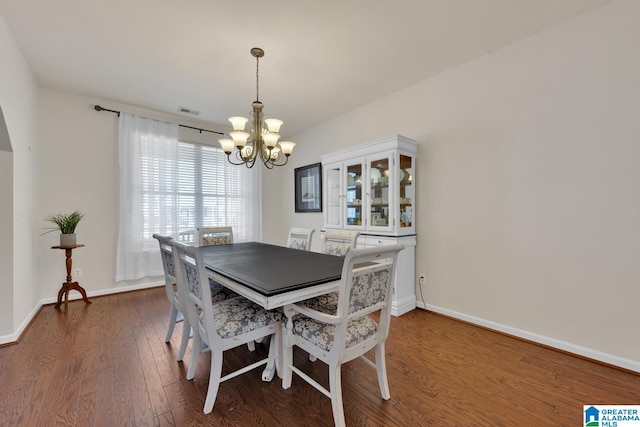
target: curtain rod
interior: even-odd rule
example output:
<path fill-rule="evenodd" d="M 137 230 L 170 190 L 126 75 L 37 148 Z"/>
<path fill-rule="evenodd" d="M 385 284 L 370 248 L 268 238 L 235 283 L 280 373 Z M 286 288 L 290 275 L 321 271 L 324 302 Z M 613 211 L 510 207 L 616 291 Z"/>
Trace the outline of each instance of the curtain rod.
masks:
<path fill-rule="evenodd" d="M 225 135 L 225 134 L 221 132 L 204 129 L 190 126 L 181 124 L 178 124 L 178 126 L 195 130 L 199 131 L 200 133 L 205 132 L 207 132 L 221 135 Z M 118 115 L 119 118 L 121 112 L 120 111 L 108 109 L 103 107 L 99 105 L 95 105 L 94 108 L 97 111 L 105 111 L 114 113 Z"/>

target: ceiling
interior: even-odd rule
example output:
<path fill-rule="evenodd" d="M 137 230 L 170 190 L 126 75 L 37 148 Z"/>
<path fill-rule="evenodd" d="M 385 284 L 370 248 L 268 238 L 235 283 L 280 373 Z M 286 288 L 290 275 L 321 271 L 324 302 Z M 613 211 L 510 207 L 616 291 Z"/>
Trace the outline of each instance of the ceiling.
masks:
<path fill-rule="evenodd" d="M 0 12 L 40 86 L 70 93 L 95 96 L 166 113 L 181 115 L 177 111 L 180 106 L 200 111 L 198 119 L 226 125 L 230 115 L 247 115 L 255 98 L 255 60 L 248 51 L 255 46 L 265 49 L 265 57 L 260 60 L 260 99 L 265 105 L 265 115 L 284 120 L 283 137 L 302 130 L 548 28 L 610 0 L 299 0 L 55 0 L 0 0 Z"/>

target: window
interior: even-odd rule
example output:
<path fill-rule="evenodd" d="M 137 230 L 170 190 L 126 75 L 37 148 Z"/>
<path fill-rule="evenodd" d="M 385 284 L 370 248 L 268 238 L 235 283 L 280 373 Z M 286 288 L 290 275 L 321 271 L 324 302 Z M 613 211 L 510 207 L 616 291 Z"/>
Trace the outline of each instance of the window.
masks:
<path fill-rule="evenodd" d="M 178 140 L 178 125 L 124 113 L 120 114 L 118 150 L 119 160 L 119 214 L 116 268 L 116 281 L 135 280 L 151 276 L 162 276 L 162 267 L 158 243 L 153 237 L 154 233 L 173 237 L 188 243 L 195 242 L 194 235 L 196 228 L 202 226 L 233 226 L 234 241 L 261 240 L 261 209 L 260 188 L 261 170 L 228 164 L 224 153 L 217 147 Z"/>
<path fill-rule="evenodd" d="M 180 141 L 178 145 L 177 164 L 174 177 L 172 167 L 166 168 L 161 165 L 162 159 L 155 155 L 156 151 L 151 145 L 157 143 L 154 137 L 142 137 L 142 193 L 143 239 L 151 239 L 154 233 L 177 236 L 182 242 L 197 242 L 196 229 L 201 226 L 233 226 L 236 241 L 250 240 L 243 223 L 243 215 L 241 210 L 243 194 L 242 168 L 230 164 L 222 150 L 215 147 Z M 154 209 L 158 205 L 162 209 Z M 150 240 L 155 247 L 156 242 Z"/>

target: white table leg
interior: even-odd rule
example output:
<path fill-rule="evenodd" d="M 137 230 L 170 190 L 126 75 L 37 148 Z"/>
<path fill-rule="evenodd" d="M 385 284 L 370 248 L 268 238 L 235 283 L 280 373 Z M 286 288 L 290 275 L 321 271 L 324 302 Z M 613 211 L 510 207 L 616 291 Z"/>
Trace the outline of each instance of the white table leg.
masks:
<path fill-rule="evenodd" d="M 269 348 L 269 357 L 270 359 L 267 363 L 262 375 L 262 380 L 266 382 L 270 382 L 274 378 L 277 368 L 276 364 L 278 360 L 280 351 L 280 331 L 278 331 L 270 337 Z"/>

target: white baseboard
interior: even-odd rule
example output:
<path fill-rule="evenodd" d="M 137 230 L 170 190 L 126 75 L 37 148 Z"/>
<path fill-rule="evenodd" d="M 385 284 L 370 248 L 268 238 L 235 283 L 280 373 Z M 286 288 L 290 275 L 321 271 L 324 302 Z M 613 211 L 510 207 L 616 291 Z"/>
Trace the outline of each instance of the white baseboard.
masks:
<path fill-rule="evenodd" d="M 17 331 L 12 334 L 0 336 L 0 345 L 5 344 L 12 343 L 16 342 L 21 335 L 28 326 L 39 311 L 42 306 L 41 302 L 35 306 L 19 327 Z"/>
<path fill-rule="evenodd" d="M 142 284 L 138 284 L 129 286 L 125 286 L 116 288 L 111 288 L 103 290 L 86 292 L 88 298 L 132 291 L 146 289 L 155 287 L 163 285 L 164 282 L 160 281 L 155 282 L 151 282 Z M 69 295 L 69 301 L 72 301 L 82 299 L 82 295 L 78 292 L 74 292 Z M 57 302 L 57 296 L 52 298 L 47 298 L 40 301 L 41 305 L 49 304 Z"/>
<path fill-rule="evenodd" d="M 14 343 L 17 341 L 24 331 L 32 321 L 43 305 L 49 304 L 57 302 L 57 297 L 53 298 L 47 298 L 40 300 L 14 333 L 0 336 L 0 345 Z M 103 290 L 86 292 L 89 298 L 99 296 L 114 294 L 131 291 L 140 290 L 160 286 L 164 283 L 161 281 L 153 282 Z M 69 295 L 69 301 L 72 301 L 82 299 L 80 292 L 74 292 Z"/>
<path fill-rule="evenodd" d="M 418 301 L 417 307 L 422 308 L 483 327 L 534 342 L 581 356 L 640 373 L 640 361 L 636 361 L 612 355 L 551 338 L 476 317 L 457 312 L 429 304 Z"/>

